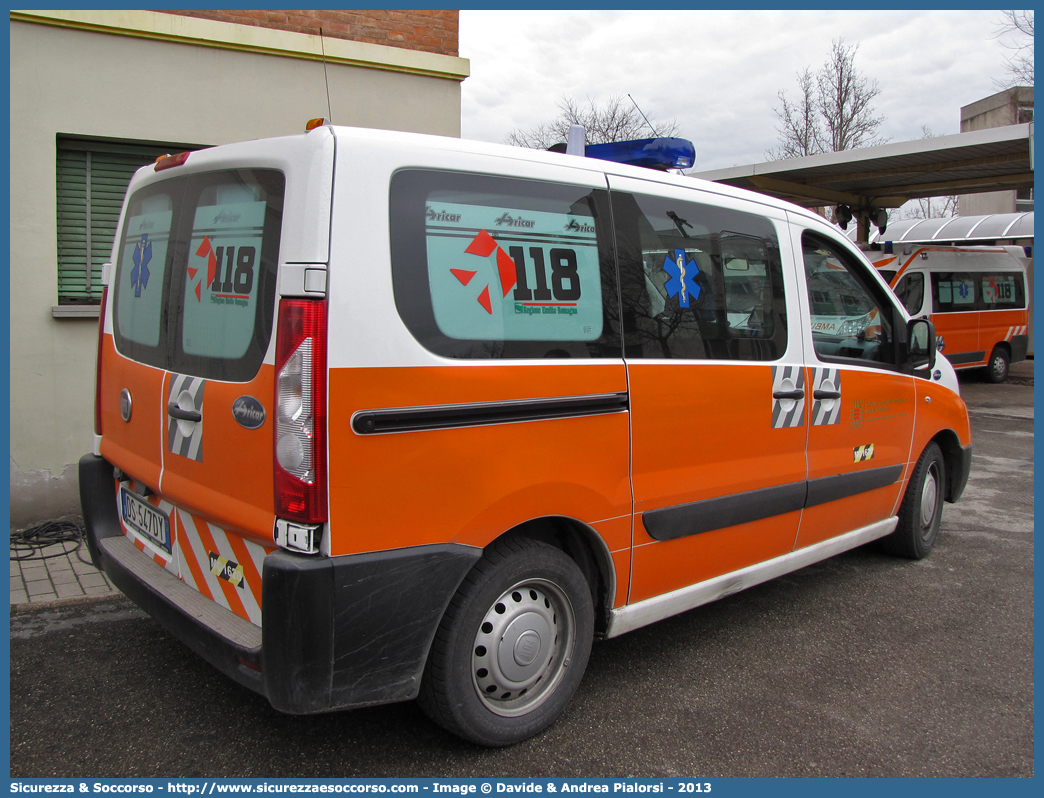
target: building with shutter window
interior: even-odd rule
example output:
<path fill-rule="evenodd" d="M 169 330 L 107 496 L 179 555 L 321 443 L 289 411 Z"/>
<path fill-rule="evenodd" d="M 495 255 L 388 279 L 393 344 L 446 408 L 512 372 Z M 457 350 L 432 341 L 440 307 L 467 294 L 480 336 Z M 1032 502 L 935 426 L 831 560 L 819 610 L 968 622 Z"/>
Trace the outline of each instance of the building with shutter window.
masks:
<path fill-rule="evenodd" d="M 92 448 L 96 339 L 102 265 L 109 260 L 123 192 L 134 170 L 164 154 L 242 140 L 301 133 L 308 118 L 324 116 L 339 124 L 460 136 L 460 83 L 468 76 L 468 61 L 457 56 L 457 11 L 162 11 L 10 11 L 11 219 L 10 231 L 11 347 L 11 527 L 79 511 L 76 462 Z"/>

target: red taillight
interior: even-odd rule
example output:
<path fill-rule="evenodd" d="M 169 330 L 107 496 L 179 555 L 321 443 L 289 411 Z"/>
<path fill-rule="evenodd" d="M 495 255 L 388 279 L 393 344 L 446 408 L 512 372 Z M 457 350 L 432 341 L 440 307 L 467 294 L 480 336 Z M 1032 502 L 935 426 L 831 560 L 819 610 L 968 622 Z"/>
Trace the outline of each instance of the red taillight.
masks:
<path fill-rule="evenodd" d="M 159 171 L 170 168 L 183 165 L 189 156 L 190 152 L 184 152 L 173 155 L 167 155 L 157 158 L 154 167 L 154 171 Z"/>
<path fill-rule="evenodd" d="M 276 350 L 274 457 L 275 510 L 278 517 L 309 524 L 321 523 L 327 520 L 326 445 L 326 306 L 324 301 L 297 299 L 281 299 L 279 307 Z"/>
<path fill-rule="evenodd" d="M 102 387 L 102 358 L 105 320 L 108 290 L 107 286 L 103 288 L 100 308 L 97 350 L 95 396 L 95 405 L 94 424 L 95 434 L 102 435 L 102 403 L 101 399 Z"/>

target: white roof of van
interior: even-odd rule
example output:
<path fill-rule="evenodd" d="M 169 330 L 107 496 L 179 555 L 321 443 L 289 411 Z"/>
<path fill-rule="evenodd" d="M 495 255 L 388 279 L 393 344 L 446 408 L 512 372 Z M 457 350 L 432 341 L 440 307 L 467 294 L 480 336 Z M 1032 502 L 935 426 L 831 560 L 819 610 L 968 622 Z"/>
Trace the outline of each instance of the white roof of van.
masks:
<path fill-rule="evenodd" d="M 826 223 L 822 217 L 798 205 L 757 192 L 675 173 L 670 173 L 591 158 L 587 158 L 528 148 L 434 135 L 351 127 L 331 126 L 336 137 L 357 140 L 379 138 L 383 141 L 400 140 L 405 148 L 418 146 L 450 152 L 471 153 L 549 164 L 557 164 L 604 173 L 680 186 L 686 188 L 697 188 L 713 194 L 743 199 L 798 215 L 822 223 Z"/>

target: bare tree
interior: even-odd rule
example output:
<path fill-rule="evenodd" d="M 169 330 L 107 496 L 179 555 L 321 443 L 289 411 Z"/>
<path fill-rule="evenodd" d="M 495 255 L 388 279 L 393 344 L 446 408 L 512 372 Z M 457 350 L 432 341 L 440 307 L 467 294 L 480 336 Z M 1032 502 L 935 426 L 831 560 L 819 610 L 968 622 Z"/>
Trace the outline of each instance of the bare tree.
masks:
<path fill-rule="evenodd" d="M 1034 14 L 1033 10 L 1023 11 L 1004 11 L 999 27 L 998 36 L 1011 35 L 1015 37 L 1013 41 L 1004 42 L 1004 46 L 1013 52 L 1012 58 L 1005 58 L 1005 70 L 1007 77 L 1004 81 L 994 81 L 1000 88 L 1008 88 L 1016 86 L 1034 86 Z"/>
<path fill-rule="evenodd" d="M 884 117 L 875 117 L 872 101 L 881 92 L 876 81 L 871 82 L 857 72 L 854 61 L 858 45 L 846 49 L 843 38 L 832 42 L 831 55 L 816 76 L 819 105 L 827 138 L 825 149 L 835 152 L 883 143 L 888 140 L 876 135 Z"/>
<path fill-rule="evenodd" d="M 938 197 L 920 198 L 913 201 L 914 204 L 908 204 L 903 208 L 902 219 L 919 219 L 948 218 L 958 215 L 958 200 L 957 196 L 950 195 Z"/>
<path fill-rule="evenodd" d="M 769 159 L 776 160 L 817 154 L 821 152 L 819 128 L 820 124 L 813 74 L 807 66 L 803 71 L 798 73 L 798 99 L 791 103 L 787 98 L 785 90 L 780 90 L 777 95 L 782 105 L 776 112 L 779 121 L 780 147 L 765 153 Z"/>
<path fill-rule="evenodd" d="M 779 92 L 781 107 L 774 109 L 778 119 L 779 147 L 766 153 L 769 158 L 778 159 L 845 150 L 884 143 L 888 140 L 877 134 L 884 119 L 874 115 L 873 100 L 880 92 L 877 82 L 862 76 L 856 68 L 855 61 L 858 45 L 847 47 L 842 38 L 832 42 L 831 53 L 821 68 L 813 74 L 809 66 L 797 74 L 800 98 L 791 104 L 784 91 Z"/>
<path fill-rule="evenodd" d="M 565 97 L 557 104 L 560 111 L 559 116 L 552 120 L 542 122 L 530 130 L 512 130 L 505 142 L 509 144 L 536 149 L 546 149 L 554 144 L 567 141 L 570 125 L 577 124 L 584 126 L 588 145 L 660 136 L 674 136 L 680 128 L 675 120 L 655 122 L 647 123 L 632 102 L 619 95 L 612 95 L 604 104 L 600 105 L 589 99 L 583 107 L 571 97 Z"/>

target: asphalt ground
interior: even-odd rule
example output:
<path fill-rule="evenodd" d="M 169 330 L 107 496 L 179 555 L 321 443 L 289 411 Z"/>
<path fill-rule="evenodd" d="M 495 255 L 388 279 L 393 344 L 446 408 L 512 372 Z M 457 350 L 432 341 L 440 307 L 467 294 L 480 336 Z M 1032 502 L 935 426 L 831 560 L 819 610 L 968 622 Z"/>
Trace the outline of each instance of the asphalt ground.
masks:
<path fill-rule="evenodd" d="M 595 646 L 583 684 L 562 718 L 544 734 L 508 749 L 484 750 L 460 741 L 431 724 L 411 702 L 319 716 L 281 716 L 260 697 L 221 676 L 120 596 L 20 606 L 11 615 L 11 777 L 585 777 L 1033 776 L 1033 387 L 1016 384 L 996 386 L 962 378 L 962 391 L 971 410 L 975 450 L 970 484 L 960 504 L 945 506 L 941 536 L 930 558 L 917 562 L 890 558 L 870 545 L 690 612 Z"/>

